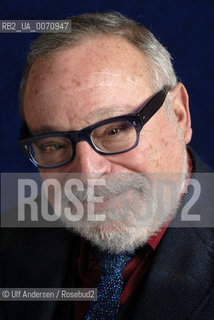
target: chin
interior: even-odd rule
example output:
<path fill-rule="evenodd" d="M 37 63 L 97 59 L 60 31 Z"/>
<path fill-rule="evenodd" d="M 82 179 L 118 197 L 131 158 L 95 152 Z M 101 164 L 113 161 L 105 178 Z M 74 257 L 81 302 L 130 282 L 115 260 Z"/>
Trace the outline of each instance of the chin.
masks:
<path fill-rule="evenodd" d="M 108 251 L 113 253 L 117 253 L 125 251 L 133 251 L 142 246 L 145 245 L 149 238 L 158 233 L 163 225 L 168 221 L 168 217 L 164 221 L 157 223 L 157 219 L 155 223 L 153 218 L 148 224 L 148 221 L 140 223 L 140 222 L 131 225 L 120 221 L 115 221 L 93 222 L 78 222 L 70 224 L 64 222 L 66 227 L 71 231 L 76 233 L 88 240 L 91 244 L 96 246 L 105 251 Z"/>
<path fill-rule="evenodd" d="M 116 253 L 123 251 L 132 251 L 144 245 L 151 237 L 159 232 L 162 227 L 171 221 L 176 214 L 180 202 L 182 190 L 181 188 L 186 176 L 187 170 L 180 175 L 171 176 L 172 185 L 168 184 L 170 176 L 154 175 L 150 177 L 146 177 L 141 174 L 130 175 L 129 179 L 121 180 L 117 179 L 113 190 L 118 193 L 122 190 L 126 191 L 119 196 L 114 197 L 112 201 L 99 206 L 96 214 L 98 218 L 102 215 L 106 218 L 101 221 L 89 221 L 87 211 L 85 211 L 81 220 L 77 221 L 69 221 L 63 213 L 67 207 L 72 212 L 72 203 L 64 199 L 61 210 L 61 219 L 65 227 L 83 237 L 101 249 Z M 166 180 L 166 188 L 163 188 L 163 192 L 160 194 L 157 182 Z M 176 185 L 175 193 L 170 187 Z M 184 168 L 187 169 L 186 163 L 186 158 Z M 102 195 L 103 189 L 99 195 Z"/>

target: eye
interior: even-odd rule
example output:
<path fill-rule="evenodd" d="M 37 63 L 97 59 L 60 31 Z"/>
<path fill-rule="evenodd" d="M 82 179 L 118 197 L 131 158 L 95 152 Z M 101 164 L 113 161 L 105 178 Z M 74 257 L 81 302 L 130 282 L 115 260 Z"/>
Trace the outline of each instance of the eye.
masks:
<path fill-rule="evenodd" d="M 64 147 L 65 146 L 55 143 L 51 143 L 47 144 L 38 146 L 39 150 L 43 152 L 47 152 L 48 153 L 56 151 Z"/>
<path fill-rule="evenodd" d="M 125 131 L 127 131 L 131 129 L 129 125 L 125 124 L 123 124 L 116 127 L 114 127 L 106 132 L 108 133 L 106 134 L 111 135 L 115 135 L 119 133 L 121 133 Z"/>
<path fill-rule="evenodd" d="M 68 148 L 68 143 L 65 142 L 67 141 L 42 141 L 43 139 L 40 141 L 38 141 L 33 144 L 33 147 L 36 153 L 38 153 L 46 155 L 50 154 L 57 153 L 65 149 L 66 148 Z"/>
<path fill-rule="evenodd" d="M 113 135 L 120 132 L 121 130 L 121 128 L 115 128 L 111 130 L 108 132 L 108 135 Z"/>

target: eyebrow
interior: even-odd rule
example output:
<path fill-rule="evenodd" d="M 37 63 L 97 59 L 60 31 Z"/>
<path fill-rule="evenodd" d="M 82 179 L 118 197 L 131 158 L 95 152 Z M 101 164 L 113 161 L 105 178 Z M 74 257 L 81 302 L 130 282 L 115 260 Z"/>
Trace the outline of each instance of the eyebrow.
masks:
<path fill-rule="evenodd" d="M 119 106 L 115 106 L 105 107 L 98 110 L 96 110 L 89 115 L 88 118 L 89 119 L 96 116 L 98 118 L 106 115 L 110 115 L 110 117 L 121 116 L 128 114 L 137 113 L 148 103 L 152 96 L 151 96 L 146 99 L 147 100 L 142 101 L 142 103 L 136 107 L 129 105 Z M 128 111 L 126 110 L 131 109 Z"/>
<path fill-rule="evenodd" d="M 108 118 L 112 118 L 113 117 L 122 115 L 130 113 L 129 110 L 127 113 L 127 109 L 131 107 L 127 105 L 125 106 L 119 106 L 113 105 L 115 106 L 105 107 L 104 107 L 100 109 L 93 111 L 88 115 L 88 119 L 90 120 L 94 118 L 96 118 L 99 120 L 95 122 L 104 120 Z M 109 116 L 110 117 L 105 117 L 105 116 Z"/>
<path fill-rule="evenodd" d="M 33 135 L 38 135 L 52 132 L 56 132 L 60 131 L 59 132 L 62 130 L 59 130 L 59 128 L 55 126 L 50 126 L 46 125 L 48 126 L 38 126 L 35 128 L 31 130 L 30 130 Z"/>
<path fill-rule="evenodd" d="M 95 117 L 97 120 L 90 124 L 88 124 L 88 126 L 92 125 L 100 121 L 117 116 L 128 114 L 131 113 L 126 111 L 130 106 L 113 106 L 109 107 L 104 107 L 98 110 L 93 111 L 87 116 L 87 120 L 92 121 Z M 33 135 L 38 135 L 53 132 L 63 132 L 69 131 L 67 130 L 63 130 L 56 126 L 46 125 L 44 126 L 38 126 L 32 130 L 31 131 Z M 70 131 L 75 131 L 77 130 L 68 130 Z"/>

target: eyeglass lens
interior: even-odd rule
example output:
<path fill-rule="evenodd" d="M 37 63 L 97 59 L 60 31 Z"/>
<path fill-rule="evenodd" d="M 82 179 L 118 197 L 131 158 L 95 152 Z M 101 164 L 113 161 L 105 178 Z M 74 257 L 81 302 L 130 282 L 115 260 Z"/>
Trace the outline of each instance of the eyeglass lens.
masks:
<path fill-rule="evenodd" d="M 106 154 L 116 153 L 125 151 L 131 148 L 135 145 L 137 138 L 137 133 L 134 125 L 127 121 L 120 122 L 115 122 L 106 124 L 98 127 L 93 130 L 90 136 L 91 141 L 95 149 L 102 152 Z M 59 165 L 68 161 L 72 158 L 74 152 L 72 144 L 70 140 L 64 137 L 57 137 L 51 136 L 51 137 L 36 139 L 31 145 L 29 149 L 32 159 L 38 164 L 42 166 L 52 166 Z"/>

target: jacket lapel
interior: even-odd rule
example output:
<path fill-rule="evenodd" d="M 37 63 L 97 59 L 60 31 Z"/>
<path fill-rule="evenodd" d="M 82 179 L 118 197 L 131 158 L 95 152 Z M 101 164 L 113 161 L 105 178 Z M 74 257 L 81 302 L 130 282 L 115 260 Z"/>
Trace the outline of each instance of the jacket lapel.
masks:
<path fill-rule="evenodd" d="M 121 309 L 119 319 L 138 319 L 153 320 L 172 319 L 176 320 L 185 319 L 201 319 L 199 314 L 202 309 L 205 302 L 209 297 L 209 291 L 214 281 L 214 274 L 213 270 L 214 262 L 213 253 L 214 237 L 213 228 L 202 228 L 204 222 L 209 226 L 213 226 L 214 198 L 214 179 L 207 179 L 206 175 L 196 175 L 191 178 L 197 178 L 202 188 L 200 196 L 198 200 L 194 205 L 191 212 L 200 214 L 203 223 L 199 223 L 199 229 L 195 222 L 191 223 L 182 223 L 181 218 L 182 208 L 188 203 L 192 196 L 189 192 L 184 196 L 176 217 L 172 222 L 158 246 L 153 258 L 152 264 L 147 274 Z M 212 171 L 207 167 L 203 168 L 197 156 L 194 165 L 194 171 Z"/>

